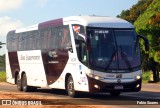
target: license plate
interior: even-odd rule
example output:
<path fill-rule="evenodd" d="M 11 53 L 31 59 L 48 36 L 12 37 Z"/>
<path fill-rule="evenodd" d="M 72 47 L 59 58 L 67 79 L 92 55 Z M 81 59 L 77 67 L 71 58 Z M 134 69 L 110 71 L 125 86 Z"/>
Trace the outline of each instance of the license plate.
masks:
<path fill-rule="evenodd" d="M 114 86 L 114 89 L 118 90 L 122 90 L 123 88 L 123 86 Z"/>

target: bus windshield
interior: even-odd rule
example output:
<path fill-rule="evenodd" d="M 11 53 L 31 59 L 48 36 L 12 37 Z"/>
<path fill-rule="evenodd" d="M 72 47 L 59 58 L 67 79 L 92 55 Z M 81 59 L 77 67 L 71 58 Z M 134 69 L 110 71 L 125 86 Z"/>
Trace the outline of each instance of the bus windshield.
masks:
<path fill-rule="evenodd" d="M 140 52 L 139 45 L 137 41 L 136 34 L 134 30 L 127 30 L 121 29 L 123 30 L 117 29 L 113 29 L 95 28 L 87 28 L 87 37 L 89 40 L 89 44 L 90 48 L 89 53 L 89 62 L 92 67 L 99 68 L 107 70 L 113 70 L 129 69 L 129 70 L 135 67 L 141 66 L 140 65 Z"/>

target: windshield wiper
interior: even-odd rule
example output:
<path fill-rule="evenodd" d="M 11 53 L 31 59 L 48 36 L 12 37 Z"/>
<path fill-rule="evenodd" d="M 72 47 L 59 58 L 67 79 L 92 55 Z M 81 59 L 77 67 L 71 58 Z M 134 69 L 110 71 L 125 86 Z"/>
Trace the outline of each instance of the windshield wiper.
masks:
<path fill-rule="evenodd" d="M 127 66 L 130 71 L 132 71 L 131 65 L 127 58 L 127 56 L 123 53 L 121 45 L 120 47 L 121 53 L 120 53 Z"/>
<path fill-rule="evenodd" d="M 111 64 L 113 60 L 114 54 L 115 56 L 117 51 L 115 49 L 112 55 L 111 58 L 112 59 L 110 59 L 108 64 L 105 69 L 105 71 L 107 71 Z"/>

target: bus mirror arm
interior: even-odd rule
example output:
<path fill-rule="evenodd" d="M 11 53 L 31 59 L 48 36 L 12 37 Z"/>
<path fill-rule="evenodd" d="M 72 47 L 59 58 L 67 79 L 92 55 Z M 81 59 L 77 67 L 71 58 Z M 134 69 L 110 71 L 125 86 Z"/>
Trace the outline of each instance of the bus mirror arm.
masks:
<path fill-rule="evenodd" d="M 145 43 L 145 51 L 149 51 L 149 42 L 147 38 L 145 36 L 141 35 L 137 35 L 139 39 L 140 38 L 143 39 Z"/>

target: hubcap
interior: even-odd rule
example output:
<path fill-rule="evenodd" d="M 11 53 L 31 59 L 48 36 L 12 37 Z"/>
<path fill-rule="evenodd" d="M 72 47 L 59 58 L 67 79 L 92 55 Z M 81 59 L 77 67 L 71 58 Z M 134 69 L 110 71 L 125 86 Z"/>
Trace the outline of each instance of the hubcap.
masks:
<path fill-rule="evenodd" d="M 25 77 L 23 77 L 22 84 L 23 89 L 26 89 L 26 82 Z"/>

